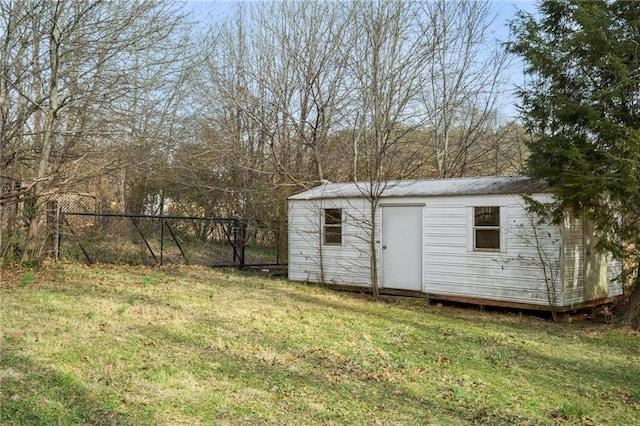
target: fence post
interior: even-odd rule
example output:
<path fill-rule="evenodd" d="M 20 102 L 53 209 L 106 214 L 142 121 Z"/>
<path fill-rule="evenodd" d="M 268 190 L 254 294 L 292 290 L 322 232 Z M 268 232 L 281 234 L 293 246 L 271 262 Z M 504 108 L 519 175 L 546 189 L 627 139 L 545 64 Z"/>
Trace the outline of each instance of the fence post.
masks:
<path fill-rule="evenodd" d="M 288 223 L 285 221 L 279 220 L 275 222 L 276 236 L 276 263 L 279 265 L 286 263 L 288 255 L 288 238 L 287 227 Z"/>
<path fill-rule="evenodd" d="M 236 267 L 236 258 L 238 259 L 239 265 L 239 269 L 243 269 L 245 265 L 245 246 L 244 242 L 246 237 L 246 227 L 245 222 L 235 217 L 233 220 L 234 227 L 233 234 L 233 266 Z"/>
<path fill-rule="evenodd" d="M 62 212 L 59 202 L 56 207 L 55 220 L 54 244 L 54 258 L 57 262 L 59 259 L 59 255 L 61 238 L 61 234 L 60 230 L 61 228 L 60 224 Z"/>
<path fill-rule="evenodd" d="M 245 264 L 245 251 L 246 229 L 246 222 L 242 220 L 240 222 L 240 242 L 239 240 L 240 248 L 240 253 L 239 251 L 240 257 L 240 269 L 244 268 Z"/>
<path fill-rule="evenodd" d="M 233 265 L 235 268 L 236 262 L 236 258 L 237 256 L 239 261 L 239 258 L 238 250 L 239 230 L 239 222 L 237 218 L 234 218 L 233 221 Z"/>
<path fill-rule="evenodd" d="M 280 221 L 278 220 L 274 220 L 273 223 L 274 224 L 273 228 L 275 231 L 275 242 L 276 260 L 276 264 L 280 264 L 279 260 L 280 256 Z"/>
<path fill-rule="evenodd" d="M 161 238 L 160 245 L 160 265 L 163 265 L 163 261 L 164 243 L 164 233 L 165 221 L 164 219 L 160 219 L 160 228 L 161 226 L 160 232 L 160 240 Z"/>
<path fill-rule="evenodd" d="M 55 200 L 48 200 L 45 204 L 45 217 L 46 235 L 46 239 L 47 255 L 50 255 L 53 251 L 54 258 L 56 258 L 57 221 L 57 212 L 59 207 L 59 203 Z"/>

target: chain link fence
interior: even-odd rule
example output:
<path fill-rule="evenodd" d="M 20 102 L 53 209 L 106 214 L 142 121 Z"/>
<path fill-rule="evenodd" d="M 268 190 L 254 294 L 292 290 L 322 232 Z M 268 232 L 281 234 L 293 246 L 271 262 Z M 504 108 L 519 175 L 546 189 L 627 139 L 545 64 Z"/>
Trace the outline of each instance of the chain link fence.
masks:
<path fill-rule="evenodd" d="M 100 204 L 96 197 L 84 194 L 58 194 L 47 199 L 37 209 L 33 200 L 22 199 L 4 200 L 0 206 L 0 261 L 18 261 L 22 253 L 30 224 L 36 231 L 32 251 L 36 258 L 52 257 L 65 260 L 89 263 L 148 265 L 190 264 L 194 265 L 267 268 L 276 273 L 284 273 L 288 253 L 286 221 L 263 221 L 252 219 L 158 215 L 136 215 L 121 213 L 96 213 L 108 207 Z"/>
<path fill-rule="evenodd" d="M 193 264 L 210 266 L 253 267 L 286 266 L 287 246 L 287 236 L 286 223 L 280 221 L 267 223 L 261 221 L 235 218 L 213 218 L 155 215 L 133 215 L 129 214 L 74 212 L 58 210 L 55 220 L 54 254 L 56 258 L 89 263 L 129 264 L 138 265 Z"/>
<path fill-rule="evenodd" d="M 36 202 L 35 198 L 30 197 L 28 192 L 20 193 L 20 187 L 15 185 L 11 188 L 2 188 L 2 191 L 14 191 L 15 195 L 9 195 L 0 201 L 0 262 L 19 262 L 26 248 L 26 242 L 30 237 L 31 243 L 28 256 L 37 259 L 49 258 L 55 255 L 54 251 L 57 246 L 56 241 L 58 237 L 58 216 L 60 210 L 68 210 L 71 206 L 78 211 L 97 211 L 97 202 L 95 197 L 86 195 L 69 193 L 63 194 L 58 194 L 42 199 L 40 203 Z"/>

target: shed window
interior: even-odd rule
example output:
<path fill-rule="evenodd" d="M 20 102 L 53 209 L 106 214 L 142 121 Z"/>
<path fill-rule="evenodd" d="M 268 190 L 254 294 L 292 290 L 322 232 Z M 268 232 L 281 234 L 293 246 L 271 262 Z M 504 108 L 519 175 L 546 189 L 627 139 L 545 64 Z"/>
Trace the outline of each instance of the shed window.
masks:
<path fill-rule="evenodd" d="M 333 208 L 331 209 L 324 209 L 324 235 L 323 240 L 325 245 L 342 245 L 342 209 L 337 209 Z"/>
<path fill-rule="evenodd" d="M 500 207 L 493 206 L 474 207 L 474 250 L 500 250 Z"/>

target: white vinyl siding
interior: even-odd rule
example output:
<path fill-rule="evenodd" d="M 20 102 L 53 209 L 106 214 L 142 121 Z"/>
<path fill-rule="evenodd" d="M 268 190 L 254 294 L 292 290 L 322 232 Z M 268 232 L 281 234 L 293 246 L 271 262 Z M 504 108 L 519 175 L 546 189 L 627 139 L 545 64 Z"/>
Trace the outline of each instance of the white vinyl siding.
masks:
<path fill-rule="evenodd" d="M 585 289 L 584 286 L 584 272 L 585 268 L 584 259 L 584 238 L 583 236 L 584 228 L 582 219 L 568 214 L 564 219 L 562 225 L 562 269 L 563 295 L 565 302 L 569 304 L 581 302 L 584 298 Z"/>
<path fill-rule="evenodd" d="M 425 234 L 425 264 L 424 268 L 425 293 L 532 304 L 548 305 L 547 295 L 542 272 L 536 261 L 537 253 L 535 247 L 522 239 L 521 234 L 526 231 L 528 220 L 523 200 L 519 196 L 511 195 L 475 195 L 477 196 L 437 197 L 429 198 L 426 203 Z M 474 209 L 478 206 L 500 206 L 500 250 L 489 250 L 475 251 L 474 246 Z M 544 227 L 545 235 L 558 235 L 557 227 Z M 554 245 L 547 237 L 548 250 L 554 253 Z"/>
<path fill-rule="evenodd" d="M 423 229 L 415 232 L 423 232 L 422 292 L 431 295 L 452 296 L 546 306 L 554 299 L 557 306 L 567 306 L 584 302 L 584 277 L 583 229 L 579 221 L 561 225 L 538 225 L 533 233 L 532 219 L 521 196 L 509 194 L 493 195 L 444 195 L 421 197 L 385 197 L 381 205 L 386 206 L 416 204 L 422 205 Z M 363 198 L 304 199 L 300 198 L 289 199 L 289 279 L 296 281 L 321 282 L 358 286 L 370 286 L 370 241 L 368 228 L 370 209 L 368 201 Z M 474 250 L 474 207 L 497 206 L 500 210 L 500 250 Z M 323 245 L 324 209 L 342 209 L 342 232 L 340 245 Z M 378 248 L 378 267 L 381 268 L 380 250 L 381 208 L 376 213 L 375 243 Z M 619 280 L 609 283 L 610 296 L 621 294 L 622 288 Z M 535 200 L 547 203 L 553 199 L 549 194 L 533 194 Z M 619 262 L 611 261 L 608 271 L 610 280 L 619 268 Z"/>
<path fill-rule="evenodd" d="M 369 260 L 368 253 L 369 249 L 362 226 L 368 207 L 365 200 L 289 200 L 289 278 L 295 281 L 322 282 L 323 278 L 325 283 L 354 285 L 359 286 L 370 286 Z M 324 215 L 325 209 L 342 209 L 341 238 L 341 244 L 324 245 Z"/>

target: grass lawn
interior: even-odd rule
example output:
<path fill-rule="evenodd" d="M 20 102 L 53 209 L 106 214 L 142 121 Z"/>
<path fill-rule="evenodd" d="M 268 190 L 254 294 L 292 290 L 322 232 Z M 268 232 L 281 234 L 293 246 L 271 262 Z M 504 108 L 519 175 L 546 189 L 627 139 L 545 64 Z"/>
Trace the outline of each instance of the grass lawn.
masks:
<path fill-rule="evenodd" d="M 549 424 L 640 424 L 640 334 L 632 329 L 588 322 L 561 324 L 521 315 L 428 305 L 426 300 L 400 299 L 373 301 L 362 295 L 336 292 L 281 280 L 270 280 L 196 267 L 148 268 L 65 265 L 51 265 L 36 269 L 3 270 L 1 289 L 0 423 L 7 425 L 48 424 L 142 425 L 211 424 L 435 425 L 468 424 L 542 425 Z"/>

